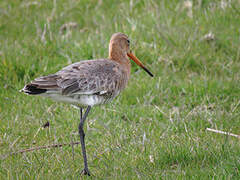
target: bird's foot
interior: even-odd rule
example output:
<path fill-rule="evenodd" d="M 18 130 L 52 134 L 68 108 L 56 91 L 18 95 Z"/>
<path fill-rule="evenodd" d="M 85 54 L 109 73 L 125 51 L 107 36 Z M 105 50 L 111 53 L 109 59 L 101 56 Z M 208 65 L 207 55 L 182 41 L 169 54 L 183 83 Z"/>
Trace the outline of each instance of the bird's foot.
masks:
<path fill-rule="evenodd" d="M 90 176 L 90 174 L 89 170 L 84 168 L 81 172 L 81 174 Z"/>

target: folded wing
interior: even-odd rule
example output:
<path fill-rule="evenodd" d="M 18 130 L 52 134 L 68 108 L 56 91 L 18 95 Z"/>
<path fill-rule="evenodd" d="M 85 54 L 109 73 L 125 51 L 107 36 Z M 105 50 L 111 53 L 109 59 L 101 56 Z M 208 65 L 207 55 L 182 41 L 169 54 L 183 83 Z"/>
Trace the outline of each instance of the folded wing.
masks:
<path fill-rule="evenodd" d="M 76 63 L 70 65 L 64 68 L 55 74 L 50 75 L 37 78 L 33 81 L 25 86 L 22 91 L 28 94 L 34 95 L 43 94 L 55 94 L 57 93 L 62 95 L 69 96 L 76 94 L 80 95 L 83 94 L 97 94 L 102 95 L 106 93 L 117 92 L 119 89 L 119 92 L 124 88 L 127 82 L 127 78 L 126 78 L 122 68 L 115 62 L 103 59 L 104 60 L 99 60 L 83 61 Z"/>

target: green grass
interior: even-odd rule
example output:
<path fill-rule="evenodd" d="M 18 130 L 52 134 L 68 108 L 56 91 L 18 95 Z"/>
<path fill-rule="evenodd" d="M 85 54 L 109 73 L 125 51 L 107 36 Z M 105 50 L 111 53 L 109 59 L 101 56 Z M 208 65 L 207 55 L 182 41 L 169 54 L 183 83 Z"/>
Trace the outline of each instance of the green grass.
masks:
<path fill-rule="evenodd" d="M 188 8 L 183 8 L 184 1 L 157 1 L 151 0 L 127 1 L 67 0 L 45 1 L 9 0 L 0 2 L 0 140 L 0 179 L 79 179 L 83 163 L 80 146 L 74 146 L 74 160 L 71 146 L 66 146 L 7 156 L 9 153 L 24 149 L 57 143 L 59 144 L 79 141 L 77 130 L 79 119 L 78 111 L 70 106 L 39 97 L 27 96 L 17 91 L 26 83 L 39 76 L 55 72 L 68 64 L 85 59 L 94 59 L 108 56 L 108 44 L 112 33 L 121 32 L 128 34 L 131 39 L 132 48 L 137 56 L 153 73 L 156 77 L 152 78 L 133 64 L 132 75 L 128 86 L 117 99 L 107 105 L 93 108 L 85 125 L 86 133 L 86 143 L 90 170 L 94 177 L 81 177 L 85 179 L 240 179 L 240 141 L 236 138 L 206 131 L 207 127 L 234 133 L 240 134 L 240 13 L 240 2 L 236 0 L 227 1 L 226 7 L 221 7 L 220 1 L 214 0 L 193 1 L 192 8 L 192 17 Z M 63 23 L 74 22 L 78 24 L 77 28 L 60 33 L 60 29 Z M 202 37 L 211 32 L 216 36 L 213 41 L 207 41 Z M 41 129 L 42 125 L 49 120 L 50 128 Z"/>

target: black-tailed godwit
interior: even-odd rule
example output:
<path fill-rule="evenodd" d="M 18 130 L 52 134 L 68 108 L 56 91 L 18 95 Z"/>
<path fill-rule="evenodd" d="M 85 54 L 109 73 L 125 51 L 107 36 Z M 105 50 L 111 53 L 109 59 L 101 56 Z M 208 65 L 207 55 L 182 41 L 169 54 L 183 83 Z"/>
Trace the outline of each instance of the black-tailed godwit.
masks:
<path fill-rule="evenodd" d="M 37 78 L 30 83 L 25 85 L 25 87 L 20 91 L 30 95 L 39 95 L 52 98 L 53 100 L 65 102 L 72 104 L 80 108 L 80 122 L 78 128 L 81 144 L 84 163 L 84 167 L 83 174 L 90 175 L 88 167 L 85 145 L 85 136 L 83 128 L 84 123 L 91 108 L 95 105 L 104 104 L 110 101 L 118 95 L 126 86 L 130 76 L 130 71 L 131 65 L 128 57 L 134 61 L 139 66 L 145 70 L 149 75 L 153 77 L 153 74 L 130 52 L 130 42 L 126 34 L 120 33 L 116 33 L 112 35 L 109 46 L 109 58 L 105 59 L 91 60 L 85 60 L 70 65 L 57 72 L 57 73 Z M 87 109 L 83 115 L 83 108 Z"/>

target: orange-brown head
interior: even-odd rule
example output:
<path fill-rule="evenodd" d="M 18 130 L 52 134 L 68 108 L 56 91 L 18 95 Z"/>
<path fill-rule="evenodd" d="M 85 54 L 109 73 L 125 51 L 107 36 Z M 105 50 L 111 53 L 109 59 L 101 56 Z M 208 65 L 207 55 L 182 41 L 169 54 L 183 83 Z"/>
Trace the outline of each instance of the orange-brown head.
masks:
<path fill-rule="evenodd" d="M 135 55 L 133 55 L 130 49 L 130 42 L 128 36 L 122 33 L 116 33 L 112 35 L 109 46 L 109 59 L 114 60 L 120 63 L 121 64 L 126 64 L 130 69 L 130 64 L 128 58 L 128 57 L 133 60 L 136 64 L 145 70 L 149 75 L 153 77 L 153 75 L 141 62 Z"/>

